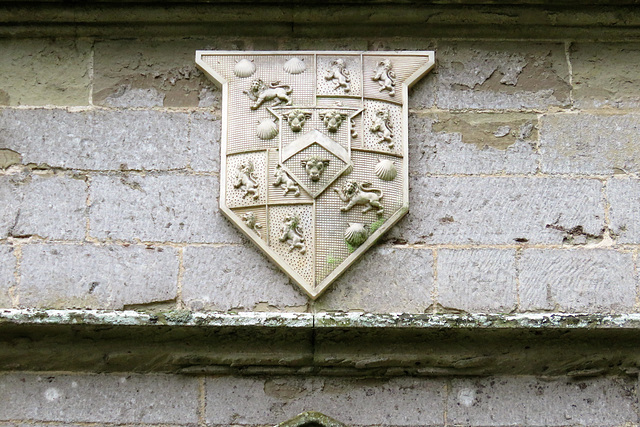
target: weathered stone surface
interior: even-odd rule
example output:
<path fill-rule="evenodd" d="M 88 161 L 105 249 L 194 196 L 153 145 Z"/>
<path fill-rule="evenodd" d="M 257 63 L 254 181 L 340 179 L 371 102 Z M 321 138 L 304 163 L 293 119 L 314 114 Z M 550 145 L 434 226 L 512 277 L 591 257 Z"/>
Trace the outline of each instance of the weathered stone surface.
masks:
<path fill-rule="evenodd" d="M 55 421 L 68 423 L 77 422 L 160 423 L 165 424 L 194 423 L 198 421 L 197 411 L 198 405 L 198 379 L 182 376 L 156 375 L 69 375 L 2 374 L 0 378 L 0 420 L 6 421 L 11 420 Z"/>
<path fill-rule="evenodd" d="M 598 108 L 606 106 L 625 108 L 637 108 L 640 104 L 640 76 L 637 72 L 637 65 L 640 61 L 640 43 L 573 43 L 570 50 L 570 59 L 572 67 L 572 76 L 574 104 L 580 108 Z"/>
<path fill-rule="evenodd" d="M 432 304 L 433 278 L 433 256 L 431 250 L 405 248 L 401 249 L 384 246 L 379 246 L 372 249 L 355 265 L 349 268 L 342 278 L 337 280 L 330 290 L 316 301 L 314 306 L 316 310 L 362 310 L 366 312 L 383 313 L 387 312 L 422 313 Z"/>
<path fill-rule="evenodd" d="M 490 377 L 475 379 L 453 379 L 447 406 L 447 424 L 480 426 L 529 425 L 559 426 L 570 425 L 592 425 L 609 426 L 637 423 L 635 388 L 636 382 L 623 378 L 585 378 L 577 380 L 563 379 L 544 381 L 529 377 Z"/>
<path fill-rule="evenodd" d="M 194 57 L 195 51 L 200 49 L 245 50 L 244 42 L 237 40 L 192 40 L 174 40 L 160 41 L 138 40 L 116 41 L 112 40 L 97 42 L 95 46 L 94 81 L 93 100 L 96 105 L 119 107 L 220 107 L 221 94 L 214 84 L 196 67 Z"/>
<path fill-rule="evenodd" d="M 415 176 L 411 179 L 410 212 L 400 223 L 389 232 L 389 238 L 409 242 L 477 244 L 545 243 L 550 244 L 561 243 L 578 232 L 595 236 L 599 236 L 604 228 L 604 207 L 601 198 L 601 184 L 598 180 L 582 179 L 488 177 L 431 177 Z"/>
<path fill-rule="evenodd" d="M 220 171 L 220 154 L 221 120 L 213 114 L 208 112 L 194 113 L 191 116 L 189 139 L 190 143 L 190 165 L 193 170 L 198 171 Z"/>
<path fill-rule="evenodd" d="M 12 308 L 12 303 L 9 291 L 10 288 L 15 285 L 15 278 L 14 273 L 16 264 L 16 260 L 13 247 L 10 245 L 0 244 L 0 308 Z"/>
<path fill-rule="evenodd" d="M 631 173 L 640 172 L 640 149 L 638 145 L 638 133 L 640 129 L 640 115 L 635 114 L 615 115 L 598 115 L 581 113 L 579 114 L 553 114 L 544 116 L 541 121 L 540 142 L 540 148 L 542 160 L 542 171 L 548 173 L 609 174 L 624 172 Z"/>
<path fill-rule="evenodd" d="M 409 121 L 410 172 L 416 174 L 430 173 L 443 174 L 514 173 L 534 173 L 537 167 L 538 155 L 534 152 L 537 141 L 537 119 L 535 115 L 514 113 L 495 114 L 487 113 L 438 113 L 426 116 L 415 114 L 410 116 Z"/>
<path fill-rule="evenodd" d="M 177 290 L 178 259 L 175 249 L 166 247 L 122 246 L 115 246 L 44 244 L 31 244 L 22 246 L 21 281 L 18 287 L 19 302 L 21 307 L 58 308 L 101 308 L 122 309 L 126 305 L 136 305 L 175 299 Z"/>
<path fill-rule="evenodd" d="M 607 198 L 610 205 L 609 213 L 610 223 L 610 228 L 618 243 L 630 243 L 635 244 L 640 243 L 640 180 L 627 178 L 609 180 L 607 184 Z"/>
<path fill-rule="evenodd" d="M 182 169 L 193 163 L 195 168 L 202 170 L 212 166 L 212 159 L 219 157 L 219 148 L 211 142 L 217 135 L 219 124 L 212 120 L 208 121 L 209 116 L 199 113 L 190 114 L 177 112 L 143 111 L 138 110 L 120 111 L 91 110 L 75 112 L 59 109 L 48 110 L 42 109 L 26 110 L 0 109 L 0 148 L 8 148 L 22 155 L 23 163 L 43 163 L 53 167 L 99 170 L 140 169 Z M 191 126 L 196 130 L 192 133 Z"/>
<path fill-rule="evenodd" d="M 350 379 L 315 377 L 308 378 L 294 377 L 273 377 L 268 379 L 252 377 L 239 378 L 227 377 L 210 377 L 206 383 L 206 421 L 211 424 L 221 425 L 244 424 L 275 424 L 289 419 L 306 410 L 313 409 L 349 425 L 379 425 L 408 426 L 441 424 L 443 422 L 445 386 L 444 380 L 427 378 L 415 379 L 410 377 L 387 379 Z"/>
<path fill-rule="evenodd" d="M 532 249 L 524 251 L 519 263 L 520 277 L 520 307 L 522 311 L 549 311 L 598 313 L 609 312 L 628 312 L 633 311 L 636 295 L 636 280 L 632 254 L 609 250 L 594 249 L 590 250 L 544 250 Z"/>
<path fill-rule="evenodd" d="M 443 308 L 474 312 L 507 313 L 515 310 L 517 301 L 515 254 L 515 250 L 481 249 L 458 250 L 442 249 L 438 251 L 437 264 L 438 268 L 437 301 Z"/>
<path fill-rule="evenodd" d="M 569 72 L 563 44 L 541 44 L 526 42 L 518 43 L 506 42 L 502 43 L 452 42 L 438 44 L 438 87 L 436 97 L 436 103 L 439 108 L 462 109 L 468 108 L 477 109 L 491 108 L 496 109 L 541 108 L 553 106 L 567 106 L 570 102 Z"/>
<path fill-rule="evenodd" d="M 218 209 L 218 178 L 214 176 L 172 175 L 126 175 L 112 176 L 96 175 L 91 178 L 91 205 L 89 211 L 91 235 L 101 239 L 120 239 L 130 241 L 138 239 L 144 241 L 199 242 L 208 243 L 242 242 L 239 234 L 221 214 Z"/>
<path fill-rule="evenodd" d="M 38 39 L 25 39 L 5 38 L 0 41 L 0 50 L 4 59 L 0 62 L 0 105 L 88 105 L 90 89 L 91 44 L 90 40 Z"/>
<path fill-rule="evenodd" d="M 20 164 L 22 160 L 22 156 L 18 153 L 12 150 L 8 149 L 0 148 L 0 169 L 5 169 L 13 165 Z"/>
<path fill-rule="evenodd" d="M 77 178 L 61 175 L 25 175 L 21 174 L 0 176 L 0 206 L 0 237 L 37 235 L 44 238 L 56 239 L 79 240 L 84 238 L 86 225 L 86 199 L 87 195 L 86 182 L 81 178 Z"/>
<path fill-rule="evenodd" d="M 195 311 L 209 310 L 234 311 L 274 310 L 305 311 L 307 306 L 307 297 L 301 294 L 298 289 L 290 284 L 288 277 L 271 262 L 259 253 L 259 249 L 253 247 L 233 246 L 224 247 L 185 247 L 183 258 L 184 271 L 182 282 L 182 299 L 188 309 Z"/>

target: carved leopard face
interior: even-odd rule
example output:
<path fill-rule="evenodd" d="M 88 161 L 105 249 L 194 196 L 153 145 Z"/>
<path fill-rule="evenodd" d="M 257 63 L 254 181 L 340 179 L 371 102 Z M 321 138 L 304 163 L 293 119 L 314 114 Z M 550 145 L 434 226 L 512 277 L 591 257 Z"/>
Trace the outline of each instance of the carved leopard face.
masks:
<path fill-rule="evenodd" d="M 317 156 L 312 156 L 305 160 L 301 160 L 301 164 L 304 167 L 307 174 L 313 182 L 317 182 L 325 171 L 329 164 L 329 160 L 321 158 Z"/>

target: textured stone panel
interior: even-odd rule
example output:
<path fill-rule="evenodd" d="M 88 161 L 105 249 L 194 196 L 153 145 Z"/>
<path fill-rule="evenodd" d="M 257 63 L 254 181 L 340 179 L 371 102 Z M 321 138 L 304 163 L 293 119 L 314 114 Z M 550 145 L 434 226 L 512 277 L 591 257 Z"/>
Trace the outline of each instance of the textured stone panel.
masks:
<path fill-rule="evenodd" d="M 400 248 L 378 246 L 371 250 L 355 265 L 349 268 L 345 274 L 334 284 L 328 293 L 317 300 L 315 304 L 315 310 L 362 310 L 366 312 L 383 313 L 393 312 L 414 313 L 422 313 L 432 304 L 433 278 L 433 256 L 431 250 Z"/>
<path fill-rule="evenodd" d="M 438 85 L 435 102 L 440 109 L 500 109 L 543 108 L 568 105 L 570 101 L 569 73 L 563 44 L 522 42 L 518 43 L 507 42 L 503 43 L 453 42 L 449 43 L 439 43 L 437 52 L 438 64 Z"/>
<path fill-rule="evenodd" d="M 124 41 L 112 40 L 96 42 L 95 47 L 94 80 L 93 99 L 95 104 L 116 107 L 211 107 L 220 108 L 221 93 L 195 65 L 194 55 L 196 50 L 211 49 L 234 50 L 245 50 L 244 42 L 237 40 L 195 40 L 128 40 Z"/>
<path fill-rule="evenodd" d="M 190 165 L 193 170 L 198 171 L 220 171 L 220 154 L 221 120 L 216 116 L 209 112 L 201 112 L 191 114 L 191 120 L 189 137 L 190 145 Z"/>
<path fill-rule="evenodd" d="M 190 115 L 186 113 L 151 111 L 115 111 L 93 110 L 74 112 L 59 109 L 49 110 L 21 110 L 5 109 L 0 112 L 0 127 L 5 131 L 0 134 L 0 148 L 10 148 L 23 156 L 23 163 L 43 163 L 54 167 L 99 170 L 140 169 L 172 169 L 185 168 L 191 159 L 190 153 L 189 130 Z"/>
<path fill-rule="evenodd" d="M 187 308 L 195 311 L 210 310 L 219 310 L 224 311 L 233 310 L 252 311 L 257 309 L 305 311 L 308 299 L 289 283 L 288 277 L 260 253 L 257 248 L 237 246 L 225 247 L 185 247 L 183 258 L 184 272 L 182 282 L 182 299 Z"/>
<path fill-rule="evenodd" d="M 510 113 L 503 114 L 469 113 L 457 114 L 439 113 L 434 115 L 424 116 L 415 114 L 410 116 L 409 125 L 410 173 L 462 174 L 515 173 L 532 173 L 536 170 L 538 157 L 534 150 L 537 143 L 537 119 L 535 115 Z"/>
<path fill-rule="evenodd" d="M 438 269 L 437 298 L 438 303 L 445 308 L 461 310 L 473 312 L 508 313 L 515 310 L 517 301 L 516 283 L 515 250 L 481 249 L 458 250 L 442 249 L 438 251 L 437 265 Z"/>
<path fill-rule="evenodd" d="M 524 251 L 520 261 L 520 306 L 522 311 L 533 311 L 548 310 L 568 312 L 589 312 L 593 313 L 612 312 L 626 312 L 633 311 L 636 295 L 636 282 L 632 254 L 608 250 L 544 250 L 532 249 Z"/>
<path fill-rule="evenodd" d="M 640 61 L 640 43 L 575 43 L 571 45 L 570 56 L 573 78 L 573 94 L 574 104 L 580 108 L 597 108 L 610 106 L 624 108 L 637 108 L 640 104 L 640 76 L 637 71 L 637 66 Z"/>
<path fill-rule="evenodd" d="M 156 248 L 140 246 L 117 246 L 32 244 L 22 246 L 21 280 L 18 290 L 20 307 L 60 308 L 88 308 L 121 309 L 126 305 L 134 305 L 171 300 L 176 297 L 177 287 L 178 262 L 176 250 L 172 248 Z"/>
<path fill-rule="evenodd" d="M 0 41 L 0 50 L 2 57 L 0 64 L 0 105 L 57 105 L 64 106 L 89 105 L 91 53 L 91 42 L 87 40 L 39 39 L 25 39 L 5 38 Z"/>
<path fill-rule="evenodd" d="M 84 238 L 86 225 L 85 213 L 86 209 L 86 182 L 81 178 L 59 175 L 20 175 L 0 176 L 0 206 L 0 237 L 37 235 L 44 238 L 79 240 Z"/>
<path fill-rule="evenodd" d="M 389 238 L 409 242 L 479 244 L 541 243 L 552 244 L 562 243 L 578 227 L 585 233 L 600 235 L 604 227 L 604 209 L 601 197 L 601 184 L 598 180 L 545 178 L 477 177 L 430 177 L 416 176 L 411 179 L 410 201 L 411 205 L 409 214 L 389 233 Z"/>
<path fill-rule="evenodd" d="M 213 176 L 155 175 L 140 176 L 136 175 L 118 176 L 107 176 L 97 175 L 92 177 L 90 217 L 91 235 L 101 239 L 121 239 L 131 241 L 137 239 L 144 241 L 198 242 L 213 243 L 241 241 L 239 232 L 234 230 L 218 210 L 218 178 Z"/>
<path fill-rule="evenodd" d="M 611 231 L 616 237 L 617 243 L 630 243 L 635 244 L 640 243 L 640 180 L 624 178 L 622 179 L 612 179 L 607 182 L 607 196 L 610 207 L 609 214 Z"/>
<path fill-rule="evenodd" d="M 607 378 L 559 379 L 544 381 L 529 377 L 490 377 L 475 379 L 453 379 L 447 406 L 447 422 L 454 425 L 491 426 L 519 425 L 538 426 L 590 425 L 607 426 L 622 425 L 626 423 L 637 423 L 635 388 L 635 381 L 627 380 L 623 378 Z"/>
<path fill-rule="evenodd" d="M 10 245 L 0 244 L 0 308 L 12 308 L 12 303 L 9 290 L 12 286 L 15 286 L 15 278 L 14 274 L 16 265 L 16 260 L 13 247 Z"/>
<path fill-rule="evenodd" d="M 629 173 L 640 173 L 640 147 L 638 143 L 638 135 L 640 131 L 640 115 L 635 114 L 615 115 L 597 115 L 581 113 L 579 114 L 555 114 L 544 116 L 541 121 L 540 142 L 540 149 L 542 161 L 542 171 L 548 173 L 609 174 L 624 172 Z"/>
<path fill-rule="evenodd" d="M 43 375 L 10 373 L 0 375 L 0 420 L 11 420 L 56 421 L 61 422 L 140 423 L 177 424 L 198 422 L 198 379 L 189 377 L 162 375 L 65 375 L 51 374 Z"/>
<path fill-rule="evenodd" d="M 268 379 L 253 377 L 213 377 L 207 379 L 206 386 L 207 399 L 206 410 L 206 421 L 211 424 L 226 425 L 241 424 L 275 424 L 289 419 L 306 410 L 314 409 L 349 425 L 378 425 L 411 426 L 441 424 L 443 420 L 445 382 L 439 379 L 423 378 L 362 379 L 313 377 L 309 378 L 295 377 L 273 377 Z"/>

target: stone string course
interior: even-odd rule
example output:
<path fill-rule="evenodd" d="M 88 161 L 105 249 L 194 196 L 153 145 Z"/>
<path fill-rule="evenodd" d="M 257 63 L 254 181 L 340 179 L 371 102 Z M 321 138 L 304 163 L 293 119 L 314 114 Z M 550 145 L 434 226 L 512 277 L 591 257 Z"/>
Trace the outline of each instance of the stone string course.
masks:
<path fill-rule="evenodd" d="M 528 40 L 490 41 L 419 38 L 162 38 L 122 40 L 62 37 L 55 39 L 0 39 L 0 279 L 0 308 L 104 309 L 303 312 L 344 311 L 379 313 L 639 313 L 640 187 L 640 42 L 605 42 Z M 322 50 L 435 49 L 437 68 L 410 91 L 411 211 L 385 238 L 317 301 L 309 301 L 288 279 L 221 216 L 218 207 L 221 93 L 194 65 L 195 49 L 315 49 Z M 562 378 L 498 377 L 389 378 L 192 376 L 120 374 L 14 373 L 0 373 L 0 427 L 19 426 L 156 425 L 271 426 L 306 410 L 317 410 L 352 426 L 504 425 L 638 425 L 637 377 Z"/>

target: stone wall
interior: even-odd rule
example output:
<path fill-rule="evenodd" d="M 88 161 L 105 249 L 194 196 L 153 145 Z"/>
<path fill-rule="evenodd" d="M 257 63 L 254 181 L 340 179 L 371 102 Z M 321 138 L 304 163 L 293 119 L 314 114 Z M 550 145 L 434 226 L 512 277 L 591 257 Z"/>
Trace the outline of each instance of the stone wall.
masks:
<path fill-rule="evenodd" d="M 462 13 L 478 26 L 493 24 L 484 9 L 435 9 L 444 35 L 398 32 L 384 19 L 410 23 L 411 11 L 381 19 L 383 29 L 371 36 L 330 32 L 276 31 L 268 38 L 246 28 L 190 29 L 186 22 L 197 14 L 175 16 L 187 33 L 168 32 L 153 36 L 149 27 L 133 28 L 137 8 L 120 34 L 116 25 L 108 32 L 85 15 L 86 25 L 50 27 L 65 14 L 52 6 L 23 9 L 1 5 L 7 11 L 0 49 L 0 305 L 7 313 L 59 309 L 135 310 L 147 313 L 184 312 L 345 312 L 467 315 L 480 313 L 532 315 L 554 313 L 628 316 L 640 312 L 638 253 L 640 246 L 640 43 L 612 31 L 632 25 L 638 17 L 624 6 L 589 7 L 572 25 L 566 12 L 538 16 L 535 7 L 501 10 L 519 21 L 490 35 L 454 32 Z M 412 89 L 409 127 L 411 212 L 372 250 L 316 301 L 311 301 L 219 214 L 217 206 L 220 164 L 221 93 L 194 64 L 195 49 L 258 50 L 436 50 L 437 68 Z M 444 376 L 366 375 L 228 376 L 211 374 L 8 372 L 0 375 L 0 426 L 47 424 L 273 425 L 306 410 L 317 410 L 353 426 L 490 425 L 622 425 L 638 423 L 637 378 L 633 368 L 612 376 L 511 376 L 497 370 L 493 376 L 470 377 Z M 314 9 L 297 19 L 312 22 L 330 10 Z M 532 30 L 541 20 L 551 29 L 546 35 Z M 229 21 L 251 26 L 250 19 L 233 16 Z M 68 371 L 86 370 L 70 364 Z M 563 36 L 562 25 L 573 28 Z"/>

